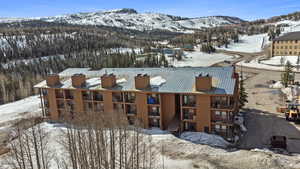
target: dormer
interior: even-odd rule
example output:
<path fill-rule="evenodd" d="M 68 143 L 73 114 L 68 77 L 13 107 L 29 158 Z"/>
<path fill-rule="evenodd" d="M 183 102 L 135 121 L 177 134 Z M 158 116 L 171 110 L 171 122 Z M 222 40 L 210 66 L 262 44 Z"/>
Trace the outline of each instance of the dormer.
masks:
<path fill-rule="evenodd" d="M 135 88 L 140 90 L 148 88 L 150 85 L 150 76 L 146 74 L 142 75 L 143 74 L 139 74 L 135 76 Z"/>
<path fill-rule="evenodd" d="M 105 75 L 101 76 L 101 82 L 102 88 L 111 88 L 115 86 L 116 84 L 116 76 L 113 74 L 103 74 Z"/>
<path fill-rule="evenodd" d="M 199 74 L 199 75 L 195 77 L 196 89 L 198 91 L 200 91 L 211 90 L 212 86 L 212 78 L 209 74 L 203 75 L 204 74 Z"/>
<path fill-rule="evenodd" d="M 47 86 L 52 87 L 59 85 L 60 83 L 59 75 L 57 74 L 51 74 L 47 76 L 46 81 Z"/>
<path fill-rule="evenodd" d="M 73 87 L 78 88 L 84 87 L 86 83 L 86 76 L 83 74 L 75 74 L 71 76 L 72 84 Z"/>

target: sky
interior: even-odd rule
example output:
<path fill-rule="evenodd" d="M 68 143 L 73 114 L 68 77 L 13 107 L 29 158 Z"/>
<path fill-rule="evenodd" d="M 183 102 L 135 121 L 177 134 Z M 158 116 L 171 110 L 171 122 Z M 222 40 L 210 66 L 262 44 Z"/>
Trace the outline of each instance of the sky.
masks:
<path fill-rule="evenodd" d="M 139 12 L 157 12 L 186 17 L 194 17 L 218 15 L 231 16 L 235 16 L 247 20 L 252 20 L 272 17 L 297 11 L 300 11 L 300 0 L 0 0 L 0 17 L 36 17 L 53 16 L 81 12 L 90 12 L 113 9 L 126 8 L 131 8 L 135 9 Z"/>

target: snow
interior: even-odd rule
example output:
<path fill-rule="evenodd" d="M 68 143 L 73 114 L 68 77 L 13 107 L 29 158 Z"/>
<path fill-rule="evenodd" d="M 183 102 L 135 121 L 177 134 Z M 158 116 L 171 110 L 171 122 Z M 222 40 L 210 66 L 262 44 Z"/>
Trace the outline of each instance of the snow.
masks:
<path fill-rule="evenodd" d="M 0 105 L 0 117 L 1 115 L 0 122 L 0 126 L 3 130 L 10 126 L 14 120 L 15 121 L 22 119 L 39 116 L 41 116 L 40 99 L 38 96 L 32 96 L 18 101 L 2 105 Z"/>
<path fill-rule="evenodd" d="M 273 84 L 269 85 L 269 88 L 278 89 L 284 88 L 283 87 L 283 85 L 281 81 L 278 81 Z"/>
<path fill-rule="evenodd" d="M 226 60 L 229 61 L 234 59 L 235 57 L 224 54 L 218 53 L 212 53 L 210 54 L 198 51 L 193 51 L 195 52 L 184 52 L 185 57 L 180 61 L 176 61 L 178 60 L 172 58 L 168 58 L 169 63 L 174 66 L 177 67 L 188 67 L 186 66 L 195 67 L 206 67 L 211 66 L 217 63 L 222 62 Z"/>
<path fill-rule="evenodd" d="M 159 87 L 160 86 L 165 83 L 166 83 L 166 80 L 160 76 L 157 76 L 150 79 L 150 85 Z"/>
<path fill-rule="evenodd" d="M 290 86 L 286 88 L 282 88 L 281 91 L 286 95 L 287 99 L 287 100 L 292 101 L 295 99 L 298 99 L 298 96 L 300 92 L 299 86 Z"/>
<path fill-rule="evenodd" d="M 231 42 L 228 46 L 228 48 L 225 48 L 225 46 L 217 49 L 219 49 L 231 51 L 242 52 L 252 53 L 257 52 L 261 52 L 262 48 L 263 45 L 264 47 L 263 41 L 264 43 L 268 43 L 267 40 L 268 42 L 267 34 L 258 34 L 256 35 L 249 36 L 247 35 L 243 35 L 239 37 L 239 41 L 240 42 L 236 43 Z"/>
<path fill-rule="evenodd" d="M 272 57 L 268 60 L 263 60 L 259 62 L 267 65 L 279 66 L 283 66 L 282 65 L 281 61 L 283 61 L 283 65 L 285 65 L 288 61 L 294 66 L 298 65 L 297 64 L 298 56 L 276 56 Z"/>
<path fill-rule="evenodd" d="M 216 135 L 209 134 L 200 132 L 183 132 L 180 136 L 180 138 L 185 140 L 190 141 L 197 144 L 204 144 L 219 147 L 225 148 L 229 146 L 230 144 L 221 137 Z"/>

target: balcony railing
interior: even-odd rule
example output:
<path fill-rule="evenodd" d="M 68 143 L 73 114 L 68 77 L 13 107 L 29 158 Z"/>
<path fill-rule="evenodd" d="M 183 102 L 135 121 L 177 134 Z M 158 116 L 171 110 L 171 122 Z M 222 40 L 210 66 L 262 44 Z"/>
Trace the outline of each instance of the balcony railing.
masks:
<path fill-rule="evenodd" d="M 196 115 L 193 113 L 184 113 L 183 117 L 185 121 L 186 120 L 196 120 Z"/>
<path fill-rule="evenodd" d="M 120 93 L 113 93 L 112 100 L 114 102 L 123 102 L 123 95 Z"/>
<path fill-rule="evenodd" d="M 234 117 L 232 116 L 227 116 L 229 117 L 225 116 L 218 116 L 214 115 L 216 116 L 212 116 L 212 121 L 215 122 L 221 122 L 232 123 L 234 119 Z"/>
<path fill-rule="evenodd" d="M 92 100 L 92 98 L 93 98 L 91 93 L 83 92 L 82 95 L 83 99 L 86 100 Z"/>
<path fill-rule="evenodd" d="M 195 107 L 196 105 L 196 97 L 193 95 L 183 95 L 183 101 L 182 105 L 184 106 L 191 107 Z"/>
<path fill-rule="evenodd" d="M 128 103 L 135 103 L 136 97 L 134 93 L 125 93 L 125 102 Z"/>
<path fill-rule="evenodd" d="M 153 107 L 149 106 L 148 109 L 148 115 L 151 116 L 158 116 L 159 118 L 160 114 L 160 108 L 158 107 Z"/>
<path fill-rule="evenodd" d="M 133 115 L 137 114 L 137 110 L 135 105 L 126 105 L 126 113 L 132 115 Z"/>
<path fill-rule="evenodd" d="M 226 102 L 212 102 L 211 105 L 212 108 L 219 109 L 233 109 L 234 108 L 234 104 L 229 104 Z"/>

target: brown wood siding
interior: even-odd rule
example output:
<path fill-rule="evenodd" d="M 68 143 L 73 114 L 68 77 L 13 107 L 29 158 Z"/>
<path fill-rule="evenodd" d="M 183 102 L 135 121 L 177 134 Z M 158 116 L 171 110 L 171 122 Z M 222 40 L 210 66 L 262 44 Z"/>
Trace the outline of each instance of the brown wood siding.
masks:
<path fill-rule="evenodd" d="M 161 106 L 162 104 L 161 111 L 162 127 L 163 129 L 167 129 L 168 126 L 175 116 L 176 112 L 175 107 L 176 109 L 175 100 L 175 94 L 161 94 Z"/>

